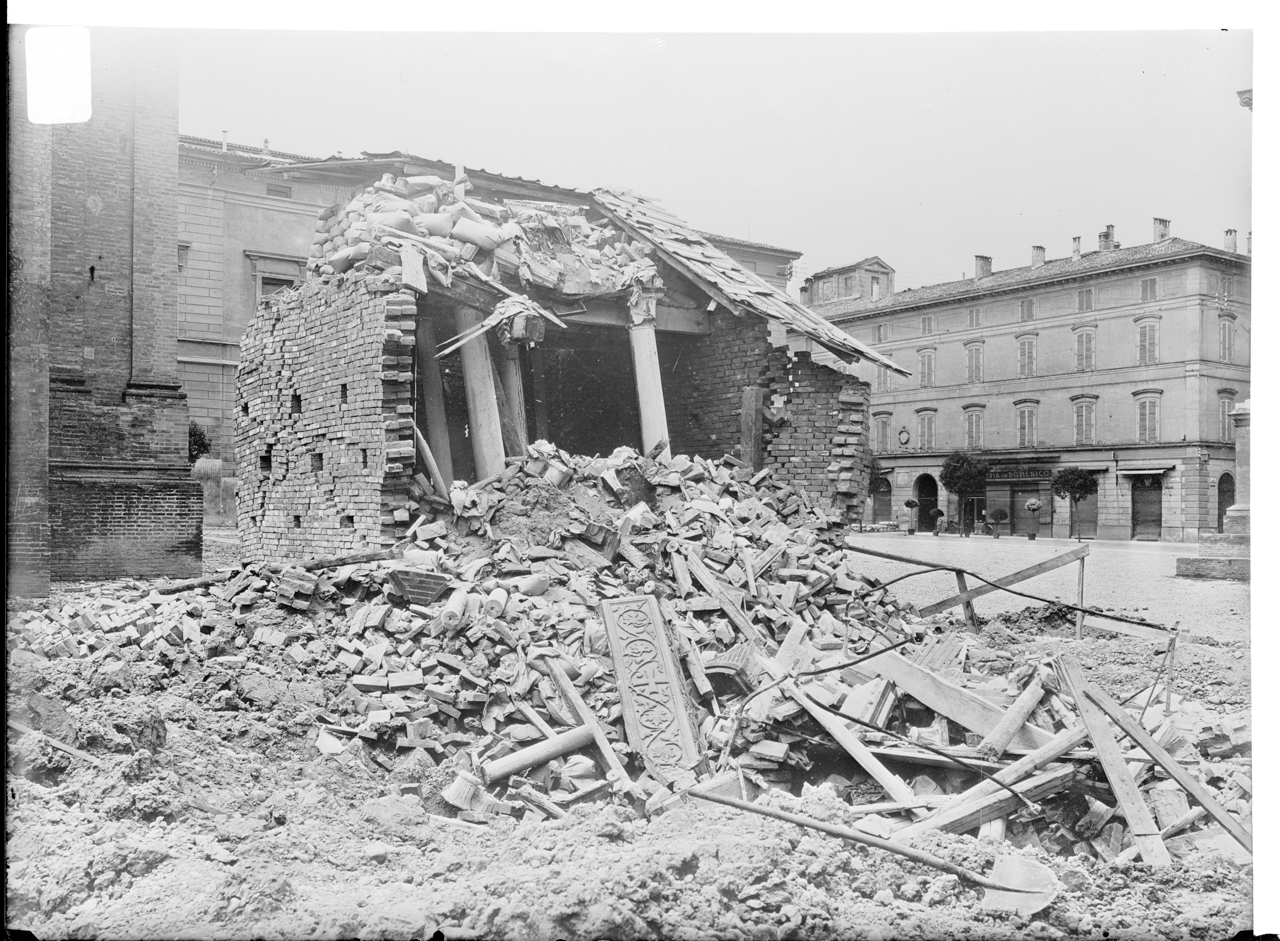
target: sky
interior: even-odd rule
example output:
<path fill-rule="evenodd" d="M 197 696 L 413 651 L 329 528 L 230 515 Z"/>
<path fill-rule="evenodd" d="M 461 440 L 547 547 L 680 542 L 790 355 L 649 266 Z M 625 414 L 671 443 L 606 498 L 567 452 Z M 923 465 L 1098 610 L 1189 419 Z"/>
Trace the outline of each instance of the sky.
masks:
<path fill-rule="evenodd" d="M 1235 94 L 1252 84 L 1252 33 L 1247 30 L 815 34 L 707 34 L 668 32 L 595 34 L 347 33 L 268 30 L 189 30 L 166 34 L 180 49 L 180 131 L 254 145 L 319 157 L 396 150 L 574 188 L 624 187 L 652 197 L 697 228 L 801 251 L 799 275 L 877 254 L 896 269 L 898 289 L 972 276 L 975 254 L 991 255 L 996 270 L 1030 264 L 1031 245 L 1044 245 L 1050 258 L 1069 255 L 1073 235 L 1089 250 L 1109 223 L 1124 246 L 1151 241 L 1153 216 L 1172 219 L 1172 234 L 1221 248 L 1224 229 L 1251 230 L 1250 115 Z"/>

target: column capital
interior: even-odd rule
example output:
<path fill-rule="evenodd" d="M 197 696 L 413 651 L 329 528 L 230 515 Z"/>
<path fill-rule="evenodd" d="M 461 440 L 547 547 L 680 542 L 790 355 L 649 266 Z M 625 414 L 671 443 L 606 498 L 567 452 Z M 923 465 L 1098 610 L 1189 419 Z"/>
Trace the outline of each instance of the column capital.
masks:
<path fill-rule="evenodd" d="M 651 328 L 656 325 L 656 309 L 658 301 L 663 295 L 664 291 L 661 279 L 655 275 L 649 284 L 635 284 L 629 299 L 629 311 L 632 321 L 632 328 L 647 326 Z"/>

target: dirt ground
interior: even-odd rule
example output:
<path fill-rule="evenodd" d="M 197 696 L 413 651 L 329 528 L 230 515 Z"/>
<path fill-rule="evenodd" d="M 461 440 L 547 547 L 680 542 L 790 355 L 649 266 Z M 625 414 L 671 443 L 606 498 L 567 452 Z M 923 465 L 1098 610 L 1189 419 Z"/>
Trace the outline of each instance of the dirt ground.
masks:
<path fill-rule="evenodd" d="M 45 659 L 18 650 L 9 654 L 9 714 L 40 709 L 44 729 L 94 756 L 96 766 L 27 735 L 10 745 L 7 826 L 9 927 L 30 929 L 40 937 L 422 938 L 439 929 L 447 938 L 1187 938 L 1222 939 L 1251 926 L 1252 874 L 1216 854 L 1193 854 L 1160 871 L 1140 862 L 1118 865 L 936 832 L 918 839 L 916 846 L 980 871 L 998 854 L 1022 853 L 1049 864 L 1064 887 L 1054 903 L 1031 919 L 981 908 L 982 892 L 934 869 L 776 821 L 693 800 L 650 820 L 609 804 L 576 805 L 563 821 L 518 822 L 506 817 L 482 827 L 429 815 L 422 799 L 398 793 L 400 784 L 439 782 L 453 775 L 447 763 L 399 764 L 389 773 L 319 755 L 311 715 L 329 692 L 326 678 L 290 682 L 242 675 L 235 706 L 226 702 L 206 668 L 135 658 L 110 673 L 97 660 Z M 981 631 L 984 643 L 1019 657 L 1053 649 L 1075 652 L 1093 681 L 1124 697 L 1150 682 L 1158 663 L 1150 641 L 1094 633 L 1077 643 L 1066 618 L 1022 605 Z M 1248 634 L 1226 640 L 1197 630 L 1177 668 L 1177 687 L 1200 699 L 1248 704 Z M 772 799 L 802 813 L 845 824 L 844 805 L 827 786 L 801 797 Z M 142 582 L 63 587 L 47 604 L 58 607 L 85 591 L 146 594 Z M 205 565 L 211 570 L 235 559 L 234 534 L 210 531 Z"/>

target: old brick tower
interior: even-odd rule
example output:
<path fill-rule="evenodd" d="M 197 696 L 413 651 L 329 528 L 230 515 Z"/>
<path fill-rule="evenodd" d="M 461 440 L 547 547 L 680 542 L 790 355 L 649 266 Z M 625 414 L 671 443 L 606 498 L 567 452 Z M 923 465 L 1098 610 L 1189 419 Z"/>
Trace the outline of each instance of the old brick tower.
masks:
<path fill-rule="evenodd" d="M 171 50 L 136 33 L 94 29 L 91 36 L 92 118 L 80 124 L 32 125 L 26 114 L 25 29 L 10 32 L 10 408 L 8 516 L 10 592 L 35 595 L 46 590 L 48 580 L 200 573 L 201 490 L 191 478 L 187 461 L 187 404 L 176 374 L 177 236 L 177 65 Z"/>

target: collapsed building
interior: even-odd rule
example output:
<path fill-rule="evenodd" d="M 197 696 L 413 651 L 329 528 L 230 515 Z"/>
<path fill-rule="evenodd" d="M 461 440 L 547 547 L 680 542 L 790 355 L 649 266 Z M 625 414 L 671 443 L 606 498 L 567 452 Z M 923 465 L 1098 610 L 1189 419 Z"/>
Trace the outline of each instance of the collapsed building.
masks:
<path fill-rule="evenodd" d="M 797 497 L 840 523 L 860 520 L 868 492 L 866 388 L 846 367 L 864 358 L 906 376 L 906 371 L 845 334 L 737 263 L 655 202 L 625 191 L 582 192 L 394 153 L 282 165 L 287 178 L 346 183 L 352 196 L 321 212 L 303 285 L 265 298 L 244 337 L 238 379 L 237 452 L 240 480 L 239 525 L 249 559 L 391 545 L 404 536 L 422 504 L 446 507 L 453 481 L 491 478 L 535 439 L 551 440 L 570 453 L 608 453 L 619 447 L 735 458 L 796 488 Z"/>

